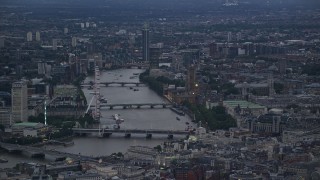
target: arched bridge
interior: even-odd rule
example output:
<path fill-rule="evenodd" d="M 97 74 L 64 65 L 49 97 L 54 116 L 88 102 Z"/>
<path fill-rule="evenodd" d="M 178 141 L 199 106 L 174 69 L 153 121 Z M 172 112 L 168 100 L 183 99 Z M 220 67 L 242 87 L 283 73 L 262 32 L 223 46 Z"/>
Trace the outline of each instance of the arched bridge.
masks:
<path fill-rule="evenodd" d="M 189 135 L 191 132 L 187 130 L 169 130 L 149 129 L 100 129 L 94 129 L 78 128 L 74 128 L 72 129 L 75 134 L 80 134 L 78 135 L 85 134 L 89 134 L 96 133 L 103 137 L 108 136 L 109 136 L 114 133 L 120 134 L 124 134 L 125 137 L 131 137 L 131 134 L 146 134 L 147 139 L 152 137 L 152 134 L 157 134 L 168 135 L 168 138 L 173 138 L 174 135 Z"/>
<path fill-rule="evenodd" d="M 100 84 L 102 84 L 106 86 L 113 85 L 120 85 L 123 86 L 121 87 L 130 85 L 133 86 L 131 85 L 138 86 L 143 86 L 141 85 L 145 86 L 145 84 L 140 82 L 100 82 Z"/>
<path fill-rule="evenodd" d="M 61 152 L 54 150 L 47 149 L 35 147 L 20 145 L 16 144 L 0 143 L 0 147 L 5 150 L 11 153 L 15 152 L 16 153 L 23 153 L 31 157 L 38 157 L 45 158 L 51 160 L 58 161 L 66 159 L 68 157 L 77 160 L 98 161 L 93 158 L 88 156 L 84 156 L 79 154 L 73 154 L 69 153 Z"/>
<path fill-rule="evenodd" d="M 142 69 L 146 69 L 150 67 L 150 63 L 142 63 L 144 62 L 138 63 L 139 62 L 135 63 L 129 63 L 121 65 L 122 67 L 127 68 L 138 67 L 139 69 L 144 68 Z"/>
<path fill-rule="evenodd" d="M 172 104 L 166 103 L 136 103 L 120 104 L 103 104 L 103 103 L 99 106 L 102 107 L 107 107 L 109 109 L 114 109 L 115 107 L 119 107 L 125 109 L 136 108 L 134 109 L 145 108 L 157 108 L 155 107 L 162 108 L 167 108 L 172 107 Z M 90 106 L 93 107 L 95 106 Z"/>
<path fill-rule="evenodd" d="M 108 86 L 113 85 L 120 85 L 121 87 L 130 86 L 135 86 L 139 87 L 140 86 L 146 86 L 146 84 L 139 82 L 117 82 L 114 81 L 110 82 L 101 82 L 98 84 L 103 85 L 104 85 L 108 87 Z M 88 83 L 84 83 L 80 85 L 84 87 L 86 86 L 90 86 L 93 84 Z"/>

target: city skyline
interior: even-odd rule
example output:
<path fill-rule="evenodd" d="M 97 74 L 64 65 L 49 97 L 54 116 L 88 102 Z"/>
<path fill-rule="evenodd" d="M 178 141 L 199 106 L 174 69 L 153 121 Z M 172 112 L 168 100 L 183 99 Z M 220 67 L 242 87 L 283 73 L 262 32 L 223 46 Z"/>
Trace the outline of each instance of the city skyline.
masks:
<path fill-rule="evenodd" d="M 124 179 L 162 180 L 169 179 L 181 180 L 268 179 L 274 180 L 297 179 L 320 179 L 319 135 L 320 131 L 320 2 L 316 0 L 178 0 L 94 0 L 90 1 L 80 0 L 0 0 L 0 179 L 96 179 L 101 180 Z"/>

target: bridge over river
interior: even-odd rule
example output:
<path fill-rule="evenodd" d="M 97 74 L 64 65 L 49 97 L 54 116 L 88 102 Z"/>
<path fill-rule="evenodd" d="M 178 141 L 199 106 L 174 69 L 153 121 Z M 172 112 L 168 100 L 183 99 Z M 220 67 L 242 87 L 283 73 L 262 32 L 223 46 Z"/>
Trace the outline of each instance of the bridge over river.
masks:
<path fill-rule="evenodd" d="M 114 133 L 120 134 L 124 134 L 124 137 L 131 137 L 131 134 L 146 134 L 147 139 L 148 138 L 151 138 L 153 134 L 157 134 L 168 135 L 168 139 L 172 139 L 174 135 L 185 135 L 187 136 L 191 134 L 193 132 L 186 130 L 169 130 L 149 129 L 108 129 L 102 128 L 96 129 L 76 128 L 72 128 L 73 132 L 76 134 L 82 135 L 83 134 L 91 134 L 95 133 L 102 137 L 107 137 Z"/>
<path fill-rule="evenodd" d="M 107 86 L 114 85 L 119 85 L 123 87 L 126 86 L 138 86 L 136 87 L 142 86 L 146 86 L 146 84 L 139 82 L 117 82 L 113 81 L 115 82 L 101 82 L 98 84 Z M 89 87 L 93 85 L 93 83 L 84 83 L 80 85 L 83 87 Z"/>
<path fill-rule="evenodd" d="M 110 109 L 114 109 L 114 107 L 119 107 L 125 109 L 136 108 L 134 109 L 147 108 L 154 108 L 158 107 L 163 108 L 167 108 L 172 107 L 172 104 L 168 103 L 135 103 L 119 104 L 109 104 L 103 103 L 99 106 L 102 107 L 106 107 Z M 94 105 L 91 105 L 91 107 L 94 107 Z"/>
<path fill-rule="evenodd" d="M 75 160 L 84 160 L 88 161 L 97 162 L 97 160 L 92 157 L 78 154 L 73 154 L 64 152 L 60 152 L 55 150 L 42 148 L 27 146 L 15 144 L 1 143 L 0 142 L 0 147 L 10 153 L 22 153 L 31 157 L 35 158 L 39 157 L 40 158 L 44 158 L 49 160 L 58 161 L 64 160 L 67 158 L 71 158 Z"/>

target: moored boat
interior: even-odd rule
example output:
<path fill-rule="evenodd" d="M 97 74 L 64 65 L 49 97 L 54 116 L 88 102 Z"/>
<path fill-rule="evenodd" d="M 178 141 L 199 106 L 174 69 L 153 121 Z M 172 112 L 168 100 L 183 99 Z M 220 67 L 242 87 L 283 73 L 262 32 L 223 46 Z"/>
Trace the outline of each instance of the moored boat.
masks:
<path fill-rule="evenodd" d="M 7 159 L 1 158 L 0 159 L 0 163 L 7 163 L 9 161 Z"/>
<path fill-rule="evenodd" d="M 182 116 L 186 115 L 185 114 L 183 111 L 173 107 L 169 108 L 176 113 Z"/>

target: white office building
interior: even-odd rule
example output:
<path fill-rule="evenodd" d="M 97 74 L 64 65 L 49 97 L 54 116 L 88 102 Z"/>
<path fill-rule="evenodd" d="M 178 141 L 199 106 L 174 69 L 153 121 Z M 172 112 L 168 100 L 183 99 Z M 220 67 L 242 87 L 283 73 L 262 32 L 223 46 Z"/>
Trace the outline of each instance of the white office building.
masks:
<path fill-rule="evenodd" d="M 33 32 L 28 32 L 27 35 L 27 41 L 30 42 L 31 42 L 33 37 L 31 36 L 33 36 L 32 33 Z"/>
<path fill-rule="evenodd" d="M 40 32 L 38 30 L 36 33 L 36 41 L 40 41 L 41 40 L 40 36 Z"/>
<path fill-rule="evenodd" d="M 67 34 L 69 32 L 68 28 L 64 28 L 64 34 Z"/>
<path fill-rule="evenodd" d="M 72 37 L 72 47 L 76 47 L 77 45 L 77 38 L 76 37 Z"/>

